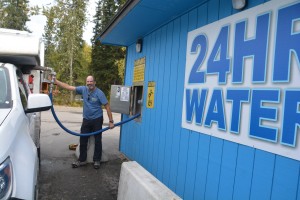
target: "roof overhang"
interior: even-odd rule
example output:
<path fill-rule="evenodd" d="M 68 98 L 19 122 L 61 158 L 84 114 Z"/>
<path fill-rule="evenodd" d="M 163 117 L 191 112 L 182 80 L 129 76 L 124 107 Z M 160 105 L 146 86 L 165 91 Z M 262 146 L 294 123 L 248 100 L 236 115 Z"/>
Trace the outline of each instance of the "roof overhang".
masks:
<path fill-rule="evenodd" d="M 185 13 L 206 1 L 207 0 L 128 0 L 122 8 L 115 16 L 110 23 L 99 36 L 98 38 L 102 42 L 100 43 L 121 46 L 128 46 L 136 42 L 137 38 L 142 38 L 153 31 L 172 20 Z"/>

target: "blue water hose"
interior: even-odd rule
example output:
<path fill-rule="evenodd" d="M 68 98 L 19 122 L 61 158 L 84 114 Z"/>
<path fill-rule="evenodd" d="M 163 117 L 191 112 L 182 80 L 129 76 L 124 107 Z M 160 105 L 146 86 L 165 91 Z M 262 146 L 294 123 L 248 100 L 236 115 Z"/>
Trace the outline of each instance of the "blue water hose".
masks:
<path fill-rule="evenodd" d="M 61 123 L 56 114 L 54 108 L 53 104 L 52 104 L 51 109 L 53 116 L 55 120 L 61 128 L 67 132 L 68 133 L 72 135 L 79 136 L 85 136 L 85 137 L 98 134 L 108 130 L 111 129 L 108 127 L 104 128 L 100 130 L 94 132 L 81 134 L 79 133 L 74 132 L 68 129 Z M 125 120 L 114 124 L 114 126 L 119 126 L 132 120 L 140 116 L 140 114 L 137 114 Z M 49 96 L 52 103 L 52 92 L 52 91 L 50 91 Z"/>

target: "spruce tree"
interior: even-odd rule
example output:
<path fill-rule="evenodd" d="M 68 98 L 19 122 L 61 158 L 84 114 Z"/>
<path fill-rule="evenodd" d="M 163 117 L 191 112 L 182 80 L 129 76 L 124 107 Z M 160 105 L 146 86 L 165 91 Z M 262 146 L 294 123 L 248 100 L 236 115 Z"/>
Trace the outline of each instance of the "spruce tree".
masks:
<path fill-rule="evenodd" d="M 1 0 L 0 3 L 0 27 L 3 28 L 19 30 L 25 31 L 29 31 L 27 27 L 26 26 L 26 22 L 29 21 L 30 13 L 29 0 Z"/>
<path fill-rule="evenodd" d="M 99 0 L 97 4 L 96 13 L 94 17 L 94 21 L 95 25 L 93 32 L 94 36 L 91 41 L 92 43 L 92 59 L 90 68 L 90 72 L 95 78 L 97 82 L 97 86 L 109 97 L 110 87 L 113 84 L 122 84 L 122 78 L 118 70 L 118 61 L 125 58 L 125 53 L 124 48 L 120 47 L 104 45 L 99 42 L 98 38 L 99 34 L 103 31 L 113 17 L 117 13 L 118 9 L 126 2 L 124 0 L 120 1 L 110 0 Z"/>

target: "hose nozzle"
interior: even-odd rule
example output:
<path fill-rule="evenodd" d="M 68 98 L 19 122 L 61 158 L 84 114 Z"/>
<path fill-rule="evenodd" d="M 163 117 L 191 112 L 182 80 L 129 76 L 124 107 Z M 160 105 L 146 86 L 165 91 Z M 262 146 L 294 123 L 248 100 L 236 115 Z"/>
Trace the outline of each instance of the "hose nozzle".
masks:
<path fill-rule="evenodd" d="M 50 74 L 52 77 L 50 87 L 50 92 L 51 94 L 53 90 L 53 86 L 56 78 L 56 72 L 54 72 L 53 68 L 50 73 Z"/>

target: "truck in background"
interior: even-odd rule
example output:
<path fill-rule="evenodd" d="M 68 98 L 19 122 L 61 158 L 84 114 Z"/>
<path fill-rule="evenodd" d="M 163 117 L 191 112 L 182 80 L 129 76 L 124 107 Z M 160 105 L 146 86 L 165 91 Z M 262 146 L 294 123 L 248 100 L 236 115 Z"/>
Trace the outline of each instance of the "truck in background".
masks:
<path fill-rule="evenodd" d="M 41 69 L 44 64 L 44 45 L 42 39 L 27 32 L 5 29 L 0 29 L 0 200 L 13 198 L 22 199 L 37 199 L 38 189 L 38 177 L 39 165 L 41 118 L 40 111 L 48 110 L 51 106 L 51 102 L 49 96 L 45 94 L 40 94 L 42 78 L 42 73 Z"/>

